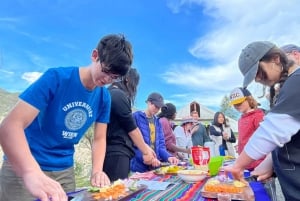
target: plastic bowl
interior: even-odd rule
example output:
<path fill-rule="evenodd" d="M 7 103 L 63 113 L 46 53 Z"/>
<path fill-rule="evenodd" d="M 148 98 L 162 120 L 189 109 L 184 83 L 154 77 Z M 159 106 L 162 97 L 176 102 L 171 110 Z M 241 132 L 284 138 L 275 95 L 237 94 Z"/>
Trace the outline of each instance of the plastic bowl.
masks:
<path fill-rule="evenodd" d="M 179 170 L 177 173 L 177 174 L 181 179 L 187 183 L 193 183 L 204 180 L 207 176 L 208 171 L 196 170 Z"/>
<path fill-rule="evenodd" d="M 224 158 L 222 157 L 224 156 L 214 156 L 216 157 L 212 157 L 209 162 L 208 169 L 209 167 L 210 176 L 214 176 L 218 174 L 220 169 L 221 166 L 222 168 Z"/>

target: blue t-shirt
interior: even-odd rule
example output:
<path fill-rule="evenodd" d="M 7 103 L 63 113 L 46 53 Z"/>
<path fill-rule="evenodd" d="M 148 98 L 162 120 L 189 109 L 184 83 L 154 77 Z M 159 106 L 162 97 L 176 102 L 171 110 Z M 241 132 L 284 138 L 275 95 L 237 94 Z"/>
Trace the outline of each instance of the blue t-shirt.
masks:
<path fill-rule="evenodd" d="M 80 80 L 78 67 L 61 67 L 59 68 L 52 68 L 47 71 L 34 83 L 20 95 L 21 99 L 39 110 L 39 114 L 29 126 L 25 130 L 26 137 L 33 155 L 39 164 L 42 170 L 47 171 L 53 171 L 62 170 L 73 166 L 74 144 L 77 144 L 87 130 L 94 122 L 109 123 L 109 118 L 111 102 L 111 97 L 106 87 L 97 87 L 93 90 L 89 90 L 84 87 Z"/>

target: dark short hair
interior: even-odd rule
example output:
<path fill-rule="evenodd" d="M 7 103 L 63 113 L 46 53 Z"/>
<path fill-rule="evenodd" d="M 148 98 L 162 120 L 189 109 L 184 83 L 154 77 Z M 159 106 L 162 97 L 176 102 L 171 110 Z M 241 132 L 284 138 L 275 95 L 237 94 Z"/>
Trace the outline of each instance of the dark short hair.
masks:
<path fill-rule="evenodd" d="M 123 35 L 112 34 L 106 36 L 101 39 L 96 48 L 98 52 L 99 60 L 105 64 L 106 66 L 106 70 L 109 72 L 123 76 L 126 74 L 131 67 L 133 60 L 132 46 L 131 45 L 129 41 L 127 41 Z"/>
<path fill-rule="evenodd" d="M 174 116 L 176 113 L 176 106 L 174 104 L 170 103 L 166 103 L 161 109 L 161 113 L 157 116 L 161 118 L 162 117 L 164 117 L 168 119 L 172 119 L 176 116 Z"/>

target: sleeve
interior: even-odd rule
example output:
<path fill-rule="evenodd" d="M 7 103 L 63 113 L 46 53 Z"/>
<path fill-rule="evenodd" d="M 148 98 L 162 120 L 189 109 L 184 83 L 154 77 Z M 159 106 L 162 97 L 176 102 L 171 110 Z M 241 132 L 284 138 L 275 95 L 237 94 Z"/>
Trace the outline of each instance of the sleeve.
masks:
<path fill-rule="evenodd" d="M 253 159 L 258 160 L 272 151 L 278 146 L 283 147 L 285 143 L 289 142 L 291 140 L 292 136 L 296 134 L 299 130 L 300 126 L 300 122 L 291 116 L 286 114 L 278 114 L 269 112 L 265 117 L 264 121 L 260 125 L 258 129 L 257 129 L 249 140 L 244 149 L 247 154 Z"/>
<path fill-rule="evenodd" d="M 231 134 L 229 140 L 228 138 L 228 142 L 233 143 L 237 142 L 236 141 L 236 138 L 231 128 L 230 129 Z"/>
<path fill-rule="evenodd" d="M 167 119 L 165 118 L 160 118 L 159 121 L 162 127 L 163 132 L 164 134 L 165 142 L 167 150 L 173 151 L 172 148 L 174 143 L 173 142 L 173 131 Z"/>
<path fill-rule="evenodd" d="M 145 142 L 147 143 L 145 140 L 143 132 L 145 132 L 140 128 L 139 124 L 140 122 L 138 120 L 138 116 L 139 118 L 138 112 L 136 112 L 132 114 L 133 118 L 133 119 L 135 122 L 137 126 L 138 127 L 139 127 L 142 134 Z M 143 161 L 143 156 L 141 151 L 136 147 L 135 148 L 135 158 L 139 161 Z"/>
<path fill-rule="evenodd" d="M 182 127 L 181 126 L 177 126 L 174 130 L 174 134 L 176 139 L 176 145 L 180 147 L 184 147 L 184 148 L 186 147 L 185 140 L 183 138 L 184 134 L 185 135 Z"/>
<path fill-rule="evenodd" d="M 171 157 L 171 155 L 166 149 L 165 141 L 162 127 L 159 121 L 156 122 L 159 122 L 155 125 L 157 125 L 157 135 L 159 147 L 158 150 L 159 150 L 159 154 L 161 158 L 164 162 L 167 162 L 169 157 Z"/>
<path fill-rule="evenodd" d="M 207 133 L 206 128 L 203 124 L 202 126 L 203 130 L 204 142 L 207 142 L 212 141 L 210 137 L 209 137 Z"/>
<path fill-rule="evenodd" d="M 210 134 L 216 136 L 222 136 L 222 133 L 217 131 L 214 126 L 210 126 L 209 128 L 210 130 Z"/>
<path fill-rule="evenodd" d="M 102 95 L 102 102 L 98 110 L 98 115 L 96 121 L 96 122 L 101 123 L 105 123 L 105 124 L 109 123 L 111 108 L 111 98 L 110 93 L 109 93 L 107 88 L 105 87 L 101 87 L 101 92 L 100 92 Z"/>
<path fill-rule="evenodd" d="M 54 96 L 59 85 L 60 81 L 59 75 L 55 69 L 53 68 L 47 70 L 44 74 L 27 88 L 24 92 L 20 94 L 20 98 L 31 105 L 40 110 L 40 111 L 45 109 L 50 101 Z"/>
<path fill-rule="evenodd" d="M 135 120 L 133 119 L 130 101 L 129 100 L 124 92 L 119 89 L 110 89 L 111 99 L 111 113 L 118 117 L 118 120 L 122 128 L 128 133 L 132 131 L 137 128 Z"/>

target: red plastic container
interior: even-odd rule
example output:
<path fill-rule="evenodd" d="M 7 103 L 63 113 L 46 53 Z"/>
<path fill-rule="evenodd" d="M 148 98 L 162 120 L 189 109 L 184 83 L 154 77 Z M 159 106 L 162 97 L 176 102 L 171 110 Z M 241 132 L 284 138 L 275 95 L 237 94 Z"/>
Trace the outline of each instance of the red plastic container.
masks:
<path fill-rule="evenodd" d="M 208 165 L 210 158 L 210 154 L 209 147 L 196 146 L 192 146 L 194 147 L 191 147 L 191 152 L 194 165 L 201 166 Z"/>

